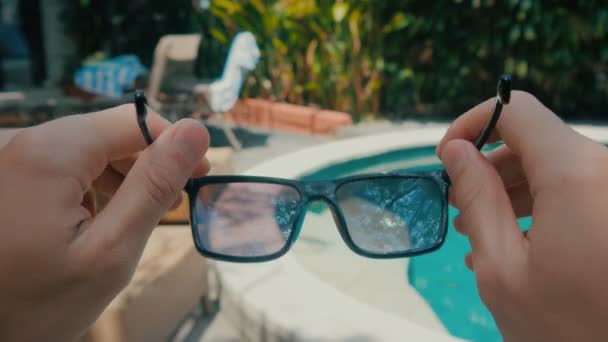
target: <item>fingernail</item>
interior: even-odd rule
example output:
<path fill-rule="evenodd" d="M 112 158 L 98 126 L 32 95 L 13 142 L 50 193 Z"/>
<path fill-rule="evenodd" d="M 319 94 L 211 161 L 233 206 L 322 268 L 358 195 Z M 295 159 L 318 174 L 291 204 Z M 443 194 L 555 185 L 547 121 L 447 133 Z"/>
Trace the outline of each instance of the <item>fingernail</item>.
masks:
<path fill-rule="evenodd" d="M 204 146 L 205 142 L 204 129 L 199 123 L 194 124 L 189 122 L 179 122 L 177 125 L 174 135 L 174 142 L 184 158 L 189 164 L 195 164 L 199 163 L 203 154 Z"/>
<path fill-rule="evenodd" d="M 465 144 L 471 144 L 463 140 L 452 140 L 442 149 L 440 158 L 450 177 L 452 177 L 457 174 L 458 174 L 461 169 L 466 166 L 469 159 L 469 147 Z"/>

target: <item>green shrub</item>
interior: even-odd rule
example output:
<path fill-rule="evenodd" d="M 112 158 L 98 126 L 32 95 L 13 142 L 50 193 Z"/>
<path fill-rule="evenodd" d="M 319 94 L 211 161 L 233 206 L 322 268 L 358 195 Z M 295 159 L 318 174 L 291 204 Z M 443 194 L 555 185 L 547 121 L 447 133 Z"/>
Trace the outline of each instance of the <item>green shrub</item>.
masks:
<path fill-rule="evenodd" d="M 546 2 L 527 0 L 496 1 L 492 0 L 379 1 L 367 0 L 301 0 L 283 1 L 243 0 L 237 1 L 215 0 L 212 13 L 225 22 L 229 28 L 250 30 L 256 34 L 263 50 L 263 62 L 253 79 L 252 93 L 295 102 L 307 102 L 360 114 L 383 112 L 387 116 L 402 118 L 418 113 L 453 117 L 468 107 L 494 95 L 496 80 L 505 71 L 514 74 L 516 87 L 532 92 L 552 108 L 570 118 L 600 117 L 608 104 L 606 75 L 608 58 L 608 7 L 597 1 L 558 1 Z"/>
<path fill-rule="evenodd" d="M 543 1 L 521 0 L 499 1 L 409 1 L 395 2 L 391 11 L 406 12 L 410 23 L 405 29 L 386 38 L 385 56 L 393 77 L 385 85 L 384 107 L 398 113 L 400 108 L 419 103 L 448 104 L 457 113 L 493 94 L 496 80 L 499 74 L 506 70 L 514 75 L 516 88 L 530 91 L 553 109 L 570 118 L 600 118 L 608 104 L 606 74 L 608 62 L 608 5 L 599 1 Z M 408 89 L 404 96 L 398 95 L 401 89 Z M 412 71 L 401 75 L 404 69 Z"/>
<path fill-rule="evenodd" d="M 135 52 L 146 62 L 150 63 L 153 47 L 161 34 L 205 30 L 198 70 L 199 76 L 208 77 L 219 74 L 230 38 L 239 30 L 250 30 L 256 35 L 263 55 L 259 66 L 251 76 L 245 89 L 245 96 L 258 96 L 297 103 L 311 104 L 350 112 L 357 118 L 375 114 L 395 118 L 417 117 L 442 118 L 454 117 L 467 108 L 494 95 L 496 79 L 505 71 L 514 74 L 515 87 L 533 93 L 551 108 L 571 119 L 601 119 L 608 102 L 607 68 L 608 62 L 608 7 L 604 2 L 592 0 L 560 1 L 505 0 L 405 0 L 401 1 L 347 0 L 213 0 L 210 13 L 193 12 L 191 1 L 132 1 L 70 0 L 72 10 L 68 12 L 68 27 L 79 48 L 79 59 L 101 48 L 113 54 Z"/>

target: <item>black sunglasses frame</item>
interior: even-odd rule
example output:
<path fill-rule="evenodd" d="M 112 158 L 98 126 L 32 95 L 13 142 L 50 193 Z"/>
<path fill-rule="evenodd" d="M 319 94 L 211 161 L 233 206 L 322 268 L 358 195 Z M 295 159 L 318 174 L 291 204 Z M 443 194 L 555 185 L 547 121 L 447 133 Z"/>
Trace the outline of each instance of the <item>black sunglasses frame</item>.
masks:
<path fill-rule="evenodd" d="M 358 175 L 340 178 L 334 180 L 314 181 L 302 181 L 270 177 L 248 176 L 209 176 L 192 179 L 186 189 L 189 198 L 190 208 L 190 219 L 193 237 L 196 247 L 200 254 L 218 260 L 247 263 L 269 261 L 280 257 L 289 251 L 299 236 L 306 213 L 307 206 L 313 202 L 322 201 L 327 204 L 333 215 L 340 236 L 350 249 L 357 254 L 368 258 L 381 259 L 388 259 L 414 256 L 427 253 L 440 248 L 444 241 L 447 232 L 448 184 L 445 180 L 443 171 L 430 171 L 417 173 L 401 172 L 394 172 Z M 344 214 L 337 201 L 335 194 L 341 186 L 355 181 L 376 180 L 385 178 L 392 179 L 414 179 L 427 180 L 436 185 L 441 195 L 442 214 L 441 227 L 441 237 L 432 247 L 413 249 L 404 252 L 382 253 L 371 253 L 359 247 L 353 240 L 348 230 Z M 215 253 L 206 249 L 202 246 L 198 230 L 195 206 L 199 190 L 206 185 L 227 183 L 253 183 L 276 184 L 290 187 L 297 191 L 300 197 L 296 219 L 291 224 L 292 228 L 283 248 L 274 253 L 261 256 L 233 256 Z"/>
<path fill-rule="evenodd" d="M 197 251 L 203 256 L 222 261 L 245 263 L 265 262 L 279 258 L 288 252 L 299 235 L 306 212 L 307 207 L 311 202 L 323 201 L 329 206 L 342 239 L 353 252 L 364 257 L 378 259 L 389 259 L 415 256 L 428 253 L 439 249 L 446 240 L 448 221 L 448 199 L 451 182 L 445 170 L 420 172 L 393 172 L 351 176 L 333 180 L 317 181 L 303 181 L 279 178 L 240 175 L 218 176 L 208 176 L 189 179 L 183 190 L 188 194 L 191 230 Z M 335 191 L 345 183 L 356 181 L 382 178 L 426 179 L 435 183 L 441 192 L 442 209 L 441 228 L 441 237 L 437 243 L 428 248 L 415 249 L 404 252 L 386 253 L 371 253 L 364 250 L 355 244 L 348 231 L 343 213 L 335 198 Z M 226 183 L 262 183 L 283 185 L 288 186 L 296 190 L 300 196 L 300 200 L 297 217 L 283 248 L 274 253 L 261 256 L 234 256 L 215 253 L 207 250 L 201 245 L 199 233 L 197 229 L 196 206 L 197 196 L 201 187 L 211 184 L 224 184 Z M 475 141 L 475 146 L 480 150 L 486 143 L 498 122 L 503 106 L 510 102 L 511 78 L 510 74 L 504 74 L 498 81 L 496 102 L 491 115 L 485 127 Z M 138 124 L 146 143 L 150 145 L 154 141 L 146 124 L 147 108 L 147 100 L 143 92 L 137 91 L 134 97 Z"/>

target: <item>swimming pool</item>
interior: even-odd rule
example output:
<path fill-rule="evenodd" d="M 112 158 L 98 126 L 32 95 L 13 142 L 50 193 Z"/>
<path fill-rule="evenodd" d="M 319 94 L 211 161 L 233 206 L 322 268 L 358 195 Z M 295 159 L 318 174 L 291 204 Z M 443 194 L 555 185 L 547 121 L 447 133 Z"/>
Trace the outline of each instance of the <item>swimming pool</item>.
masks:
<path fill-rule="evenodd" d="M 257 264 L 239 264 L 208 261 L 221 283 L 218 290 L 224 318 L 236 326 L 248 340 L 367 341 L 371 342 L 410 341 L 450 342 L 468 340 L 499 340 L 498 333 L 489 315 L 477 297 L 473 274 L 464 268 L 463 258 L 468 248 L 467 240 L 452 231 L 448 233 L 446 244 L 437 252 L 416 258 L 384 260 L 363 258 L 353 253 L 340 238 L 331 215 L 328 211 L 318 208 L 308 213 L 299 238 L 290 252 L 275 261 Z M 433 148 L 444 135 L 448 125 L 438 125 L 339 140 L 314 146 L 266 160 L 243 173 L 249 175 L 289 178 L 318 177 L 324 178 L 360 172 L 368 172 L 404 168 L 423 168 L 437 165 L 437 159 L 433 155 Z M 608 141 L 608 127 L 572 126 L 575 130 L 597 141 Z"/>
<path fill-rule="evenodd" d="M 410 285 L 422 296 L 445 327 L 454 336 L 472 341 L 502 341 L 500 335 L 491 315 L 479 298 L 475 283 L 474 274 L 464 266 L 464 256 L 471 250 L 467 239 L 454 231 L 450 223 L 448 236 L 444 245 L 437 252 L 409 259 L 409 265 L 403 268 L 402 276 L 406 278 Z M 400 170 L 441 169 L 439 161 L 435 156 L 435 146 L 427 146 L 396 150 L 362 158 L 345 161 L 308 174 L 301 178 L 313 180 L 330 179 L 355 174 Z M 399 308 L 390 307 L 370 294 L 354 293 L 355 297 L 379 308 L 401 314 Z M 377 267 L 373 274 L 379 282 L 390 281 L 380 270 L 385 267 L 383 261 L 370 261 Z M 323 205 L 314 205 L 309 210 L 309 215 L 322 216 L 325 209 Z M 320 264 L 307 262 L 306 257 L 302 257 L 303 264 L 309 264 L 308 269 L 317 273 Z M 457 210 L 449 208 L 450 222 L 457 215 Z M 348 291 L 340 280 L 333 283 L 342 290 Z M 412 315 L 408 310 L 402 315 L 412 320 Z M 316 233 L 317 243 L 321 240 L 327 244 L 329 240 L 319 239 L 320 235 Z M 529 222 L 522 220 L 522 225 L 527 228 Z M 328 272 L 324 272 L 323 278 L 328 280 Z M 332 222 L 327 222 L 322 226 L 329 226 Z M 299 243 L 311 244 L 310 240 Z M 395 272 L 389 268 L 386 272 Z M 309 228 L 313 228 L 305 226 L 304 231 Z"/>

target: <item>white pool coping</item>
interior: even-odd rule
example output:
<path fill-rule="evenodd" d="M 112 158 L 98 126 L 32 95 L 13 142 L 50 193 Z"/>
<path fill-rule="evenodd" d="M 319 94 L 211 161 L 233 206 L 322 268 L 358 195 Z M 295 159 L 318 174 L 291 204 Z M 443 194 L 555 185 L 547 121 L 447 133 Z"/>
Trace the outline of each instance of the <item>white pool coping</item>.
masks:
<path fill-rule="evenodd" d="M 434 330 L 414 323 L 397 315 L 379 310 L 366 303 L 344 294 L 316 275 L 307 270 L 289 253 L 277 261 L 258 264 L 240 264 L 215 262 L 222 286 L 221 305 L 228 318 L 251 341 L 405 341 L 459 341 L 440 327 Z M 296 178 L 337 163 L 394 150 L 434 145 L 442 138 L 448 126 L 431 127 L 346 139 L 312 147 L 268 160 L 243 173 L 249 175 L 258 175 L 288 178 Z M 608 127 L 573 126 L 577 131 L 597 141 L 608 142 Z"/>

